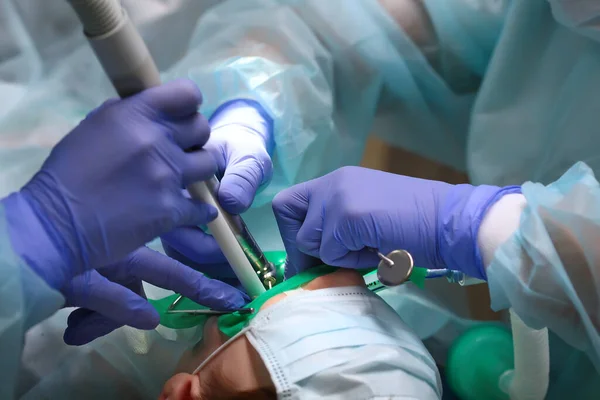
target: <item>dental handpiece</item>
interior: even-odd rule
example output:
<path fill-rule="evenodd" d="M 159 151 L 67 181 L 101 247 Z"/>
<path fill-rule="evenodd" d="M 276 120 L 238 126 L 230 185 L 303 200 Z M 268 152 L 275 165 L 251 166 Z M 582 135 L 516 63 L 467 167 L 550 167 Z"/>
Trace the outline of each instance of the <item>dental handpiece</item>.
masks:
<path fill-rule="evenodd" d="M 161 84 L 159 72 L 145 43 L 128 17 L 119 0 L 68 0 L 82 23 L 86 37 L 110 80 L 120 97 L 128 97 L 144 90 Z M 223 210 L 217 200 L 219 180 L 214 177 L 206 182 L 197 182 L 187 187 L 188 191 L 193 198 L 214 206 L 218 211 L 218 217 L 207 225 L 240 282 L 253 299 L 277 283 L 274 265 L 268 261 L 240 217 L 230 215 Z"/>

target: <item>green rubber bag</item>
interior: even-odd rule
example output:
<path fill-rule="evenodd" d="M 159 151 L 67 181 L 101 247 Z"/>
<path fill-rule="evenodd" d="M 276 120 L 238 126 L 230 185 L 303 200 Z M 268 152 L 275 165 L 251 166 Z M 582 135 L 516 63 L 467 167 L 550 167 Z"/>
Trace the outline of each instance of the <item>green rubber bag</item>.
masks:
<path fill-rule="evenodd" d="M 449 385 L 457 396 L 464 400 L 509 400 L 509 395 L 503 391 L 500 384 L 501 378 L 505 372 L 514 369 L 514 359 L 512 335 L 506 328 L 495 324 L 486 324 L 469 329 L 454 341 L 449 351 L 446 369 Z"/>

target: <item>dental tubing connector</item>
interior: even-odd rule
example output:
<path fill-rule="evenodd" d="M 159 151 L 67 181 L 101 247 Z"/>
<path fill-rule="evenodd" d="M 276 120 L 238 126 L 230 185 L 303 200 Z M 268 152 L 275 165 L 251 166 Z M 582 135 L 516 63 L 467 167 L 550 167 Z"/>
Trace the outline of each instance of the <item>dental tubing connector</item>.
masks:
<path fill-rule="evenodd" d="M 68 0 L 83 24 L 84 33 L 101 64 L 120 97 L 127 97 L 151 87 L 157 86 L 161 84 L 159 72 L 143 40 L 118 0 Z"/>
<path fill-rule="evenodd" d="M 115 29 L 125 21 L 122 15 L 123 10 L 120 4 L 119 0 L 69 0 L 72 7 L 78 16 L 84 28 L 84 33 L 89 37 L 94 37 L 112 33 Z"/>
<path fill-rule="evenodd" d="M 97 57 L 120 97 L 128 97 L 144 90 L 161 84 L 159 72 L 144 42 L 118 0 L 68 0 L 81 21 L 86 36 Z M 222 209 L 217 201 L 218 181 L 215 177 L 206 182 L 197 182 L 187 188 L 193 198 L 212 205 L 218 210 L 218 216 L 208 226 L 236 275 L 249 295 L 254 298 L 273 286 L 278 282 L 275 267 L 268 261 L 239 216 L 231 216 Z"/>

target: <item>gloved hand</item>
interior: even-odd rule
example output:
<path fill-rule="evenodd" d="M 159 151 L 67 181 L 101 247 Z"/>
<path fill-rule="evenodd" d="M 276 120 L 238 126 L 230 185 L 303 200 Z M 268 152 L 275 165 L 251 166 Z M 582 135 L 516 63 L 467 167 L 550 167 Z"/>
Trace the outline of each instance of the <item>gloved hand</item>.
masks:
<path fill-rule="evenodd" d="M 476 240 L 480 223 L 487 209 L 505 194 L 520 192 L 520 187 L 501 188 L 492 186 L 452 185 L 441 182 L 419 179 L 356 167 L 344 167 L 325 176 L 290 188 L 279 193 L 273 201 L 273 208 L 288 255 L 288 270 L 285 275 L 291 275 L 319 263 L 318 259 L 327 264 L 340 267 L 361 268 L 377 266 L 379 260 L 376 254 L 365 247 L 375 248 L 385 254 L 396 249 L 404 249 L 410 252 L 417 266 L 432 268 L 449 268 L 462 271 L 473 277 L 486 278 Z"/>
<path fill-rule="evenodd" d="M 142 246 L 119 262 L 94 270 L 88 271 L 74 278 L 64 287 L 63 292 L 67 302 L 66 306 L 74 306 L 81 307 L 70 314 L 67 322 L 68 326 L 64 334 L 64 342 L 70 345 L 82 345 L 107 334 L 124 325 L 128 325 L 140 329 L 153 329 L 159 324 L 159 314 L 146 300 L 142 284 L 142 280 L 154 285 L 177 292 L 200 304 L 216 309 L 240 308 L 246 303 L 242 293 L 222 282 L 206 278 L 200 273 L 166 256 Z"/>
<path fill-rule="evenodd" d="M 218 169 L 218 175 L 222 177 L 217 198 L 225 211 L 235 215 L 240 214 L 250 207 L 258 190 L 269 182 L 272 176 L 273 165 L 269 154 L 273 147 L 272 130 L 272 120 L 257 102 L 245 100 L 235 100 L 220 106 L 211 119 L 211 136 L 204 149 L 216 158 Z M 213 277 L 233 283 L 236 278 L 214 238 L 197 227 L 188 226 L 180 228 L 162 236 L 163 247 L 168 255 Z"/>
<path fill-rule="evenodd" d="M 88 116 L 54 148 L 38 173 L 21 190 L 4 201 L 7 214 L 15 215 L 9 230 L 13 246 L 29 265 L 53 287 L 59 289 L 74 276 L 86 270 L 113 263 L 150 240 L 179 226 L 205 224 L 217 215 L 213 207 L 195 202 L 185 197 L 182 192 L 184 185 L 209 178 L 217 171 L 213 156 L 203 150 L 186 153 L 184 149 L 205 144 L 209 137 L 209 126 L 204 117 L 196 111 L 202 100 L 200 92 L 192 81 L 179 80 L 148 90 L 124 100 L 109 101 Z"/>

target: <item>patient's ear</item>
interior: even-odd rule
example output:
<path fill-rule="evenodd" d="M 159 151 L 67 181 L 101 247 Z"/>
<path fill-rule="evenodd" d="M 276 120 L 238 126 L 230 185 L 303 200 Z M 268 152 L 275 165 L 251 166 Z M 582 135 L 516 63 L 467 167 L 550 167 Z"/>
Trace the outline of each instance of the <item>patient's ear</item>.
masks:
<path fill-rule="evenodd" d="M 198 377 L 195 375 L 185 373 L 181 373 L 174 376 L 166 383 L 158 400 L 200 400 L 200 385 Z"/>

